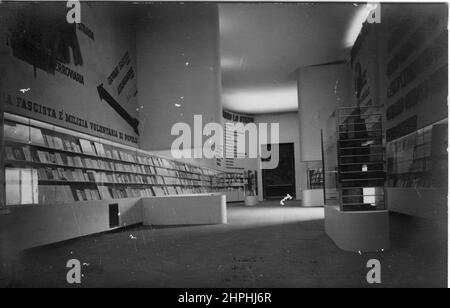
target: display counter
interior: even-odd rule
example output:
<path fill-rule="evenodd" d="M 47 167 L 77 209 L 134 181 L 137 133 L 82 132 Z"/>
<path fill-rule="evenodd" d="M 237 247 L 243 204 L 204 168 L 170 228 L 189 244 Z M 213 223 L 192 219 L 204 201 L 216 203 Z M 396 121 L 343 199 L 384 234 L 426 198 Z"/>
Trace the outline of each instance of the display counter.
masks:
<path fill-rule="evenodd" d="M 210 224 L 227 224 L 226 196 L 221 194 L 193 194 L 188 196 L 169 196 L 154 198 L 145 198 L 141 199 L 143 220 L 143 225 L 187 225 Z"/>
<path fill-rule="evenodd" d="M 325 205 L 325 230 L 327 234 L 339 248 L 347 251 L 358 252 L 371 252 L 380 251 L 388 249 L 390 245 L 389 230 L 389 214 L 387 210 L 363 211 L 341 211 L 338 206 L 331 206 Z"/>

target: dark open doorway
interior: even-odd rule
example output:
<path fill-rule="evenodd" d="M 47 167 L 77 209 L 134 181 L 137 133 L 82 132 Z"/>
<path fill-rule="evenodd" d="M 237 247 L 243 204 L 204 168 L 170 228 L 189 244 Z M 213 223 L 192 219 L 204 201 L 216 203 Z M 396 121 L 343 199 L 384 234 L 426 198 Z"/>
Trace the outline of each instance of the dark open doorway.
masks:
<path fill-rule="evenodd" d="M 263 199 L 275 199 L 282 198 L 289 194 L 295 199 L 295 174 L 294 151 L 294 143 L 283 143 L 279 145 L 279 163 L 276 169 L 262 169 L 263 193 Z M 267 146 L 269 151 L 271 146 L 270 144 Z"/>

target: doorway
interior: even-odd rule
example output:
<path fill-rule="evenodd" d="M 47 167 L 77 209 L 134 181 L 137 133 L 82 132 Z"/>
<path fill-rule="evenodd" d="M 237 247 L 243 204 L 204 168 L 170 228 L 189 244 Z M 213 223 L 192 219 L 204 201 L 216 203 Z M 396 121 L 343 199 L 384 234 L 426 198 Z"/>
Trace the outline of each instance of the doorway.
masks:
<path fill-rule="evenodd" d="M 292 196 L 295 200 L 295 172 L 294 149 L 294 143 L 281 143 L 279 146 L 279 163 L 277 167 L 273 169 L 262 169 L 263 195 L 263 199 L 280 199 L 284 197 L 288 194 Z M 271 148 L 271 144 L 261 146 L 267 146 L 269 152 Z"/>

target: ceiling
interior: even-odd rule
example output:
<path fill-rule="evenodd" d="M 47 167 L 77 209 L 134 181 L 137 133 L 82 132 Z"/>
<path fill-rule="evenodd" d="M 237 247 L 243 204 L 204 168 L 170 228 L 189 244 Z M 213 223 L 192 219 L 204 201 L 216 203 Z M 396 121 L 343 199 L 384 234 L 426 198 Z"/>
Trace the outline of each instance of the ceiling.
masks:
<path fill-rule="evenodd" d="M 219 7 L 221 46 L 222 85 L 223 89 L 222 98 L 224 108 L 233 111 L 252 114 L 294 111 L 298 109 L 296 77 L 296 69 L 303 66 L 325 63 L 345 59 L 349 57 L 349 30 L 352 26 L 353 19 L 361 9 L 362 5 L 347 3 L 221 3 Z"/>

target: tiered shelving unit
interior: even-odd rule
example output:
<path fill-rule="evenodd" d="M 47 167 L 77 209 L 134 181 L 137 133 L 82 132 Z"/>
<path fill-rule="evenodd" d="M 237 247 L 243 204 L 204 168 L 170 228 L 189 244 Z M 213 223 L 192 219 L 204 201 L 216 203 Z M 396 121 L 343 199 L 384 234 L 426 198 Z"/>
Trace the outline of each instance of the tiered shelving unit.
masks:
<path fill-rule="evenodd" d="M 236 196 L 235 201 L 239 200 L 239 192 L 244 191 L 246 181 L 243 173 L 228 173 L 157 156 L 141 150 L 34 120 L 10 114 L 5 114 L 4 132 L 5 138 L 6 205 L 31 204 L 52 204 L 71 203 L 81 201 L 110 200 L 116 199 L 221 192 L 229 194 L 234 192 Z"/>
<path fill-rule="evenodd" d="M 342 211 L 385 209 L 384 194 L 385 169 L 384 168 L 385 163 L 383 141 L 382 119 L 379 106 L 359 106 L 357 107 L 346 107 L 337 109 L 337 129 L 338 133 L 337 144 L 338 166 L 337 164 L 338 178 L 338 187 L 340 194 L 340 203 Z"/>

